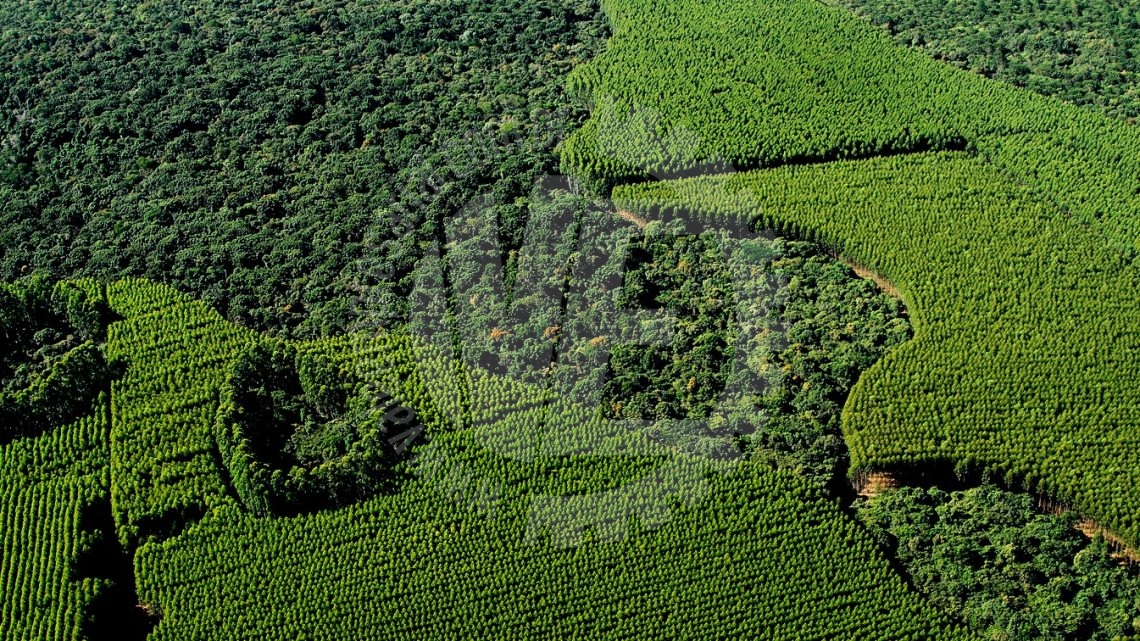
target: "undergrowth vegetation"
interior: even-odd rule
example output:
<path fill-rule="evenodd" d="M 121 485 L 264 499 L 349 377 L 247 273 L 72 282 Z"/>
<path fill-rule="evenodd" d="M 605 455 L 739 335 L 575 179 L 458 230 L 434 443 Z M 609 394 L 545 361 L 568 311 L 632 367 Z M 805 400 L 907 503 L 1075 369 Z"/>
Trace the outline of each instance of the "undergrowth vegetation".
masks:
<path fill-rule="evenodd" d="M 885 491 L 859 507 L 860 516 L 887 550 L 899 559 L 917 588 L 942 609 L 961 618 L 989 638 L 1109 641 L 1140 632 L 1140 573 L 1113 557 L 1104 538 L 1090 539 L 1077 529 L 1078 518 L 1074 513 L 1042 514 L 1028 495 L 1006 492 L 990 484 L 953 493 L 935 488 L 905 488 Z"/>

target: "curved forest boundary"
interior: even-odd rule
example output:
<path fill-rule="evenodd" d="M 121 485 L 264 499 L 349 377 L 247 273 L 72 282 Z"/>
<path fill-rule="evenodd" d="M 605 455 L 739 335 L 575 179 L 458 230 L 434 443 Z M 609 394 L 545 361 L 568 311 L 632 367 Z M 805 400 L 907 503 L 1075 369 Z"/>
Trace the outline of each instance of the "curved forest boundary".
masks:
<path fill-rule="evenodd" d="M 571 88 L 594 105 L 591 119 L 561 146 L 562 170 L 601 185 L 720 172 L 733 168 L 753 168 L 929 150 L 965 150 L 979 156 L 1025 183 L 1104 237 L 1133 251 L 1140 247 L 1140 131 L 1126 123 L 954 68 L 898 45 L 878 29 L 841 9 L 810 0 L 678 0 L 609 0 L 602 5 L 614 28 L 605 52 L 570 74 Z"/>
<path fill-rule="evenodd" d="M 785 165 L 768 171 L 619 187 L 613 191 L 618 207 L 647 218 L 671 213 L 694 214 L 709 223 L 743 218 L 828 245 L 896 285 L 913 316 L 916 338 L 868 370 L 851 395 L 842 420 L 853 458 L 851 471 L 946 459 L 963 468 L 991 468 L 1016 486 L 1060 500 L 1117 533 L 1134 547 L 1140 538 L 1140 383 L 1136 379 L 1140 324 L 1136 255 L 1140 211 L 1140 132 L 1124 123 L 949 67 L 894 44 L 886 35 L 841 10 L 808 0 L 732 2 L 612 0 L 604 5 L 616 31 L 605 53 L 572 75 L 576 88 L 593 100 L 594 116 L 564 147 L 563 168 L 603 186 L 743 167 Z M 805 163 L 892 153 L 890 157 L 812 165 Z M 898 153 L 959 148 L 966 152 Z"/>
<path fill-rule="evenodd" d="M 851 449 L 853 477 L 863 470 L 949 460 L 957 471 L 988 469 L 1003 477 L 1008 485 L 1059 499 L 1133 543 L 1140 538 L 1136 507 L 1140 501 L 1140 382 L 1134 376 L 1140 340 L 1140 273 L 1127 252 L 1110 245 L 1035 192 L 979 159 L 958 153 L 932 153 L 804 167 L 789 167 L 724 177 L 710 177 L 621 188 L 614 193 L 618 206 L 648 218 L 673 215 L 693 216 L 712 226 L 729 219 L 751 219 L 755 224 L 814 239 L 837 248 L 898 286 L 910 311 L 916 336 L 864 373 L 844 409 L 843 431 Z"/>

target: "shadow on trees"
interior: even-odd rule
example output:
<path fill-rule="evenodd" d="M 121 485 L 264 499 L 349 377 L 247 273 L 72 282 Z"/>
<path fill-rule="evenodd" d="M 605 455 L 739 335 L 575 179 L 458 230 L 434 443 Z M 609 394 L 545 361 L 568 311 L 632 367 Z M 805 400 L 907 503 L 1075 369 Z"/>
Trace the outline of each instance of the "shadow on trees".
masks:
<path fill-rule="evenodd" d="M 123 363 L 108 363 L 103 350 L 108 325 L 120 318 L 110 308 L 103 295 L 67 282 L 50 283 L 46 276 L 38 274 L 10 284 L 0 283 L 0 388 L 0 445 L 22 436 L 35 436 L 55 426 L 68 424 L 87 414 L 100 391 L 106 391 L 112 379 L 122 375 Z"/>
<path fill-rule="evenodd" d="M 85 542 L 73 563 L 71 571 L 73 581 L 92 580 L 98 585 L 95 597 L 86 604 L 81 635 L 90 641 L 144 641 L 158 623 L 158 617 L 140 603 L 136 590 L 132 556 L 117 542 L 111 508 L 109 500 L 101 500 L 84 506 L 80 514 L 80 532 Z"/>
<path fill-rule="evenodd" d="M 305 352 L 285 341 L 267 340 L 250 347 L 236 360 L 222 395 L 215 431 L 221 468 L 238 499 L 254 514 L 286 516 L 337 508 L 395 490 L 399 480 L 395 467 L 400 457 L 398 437 L 409 430 L 420 429 L 413 410 L 396 405 L 390 396 L 373 393 L 326 355 Z"/>

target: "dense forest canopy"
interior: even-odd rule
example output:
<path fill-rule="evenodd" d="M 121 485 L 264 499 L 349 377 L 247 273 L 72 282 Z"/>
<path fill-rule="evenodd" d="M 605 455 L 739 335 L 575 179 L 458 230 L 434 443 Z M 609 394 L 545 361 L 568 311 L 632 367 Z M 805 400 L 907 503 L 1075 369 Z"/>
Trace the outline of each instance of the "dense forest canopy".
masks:
<path fill-rule="evenodd" d="M 570 68 L 595 54 L 608 30 L 593 3 L 555 0 L 385 3 L 359 2 L 248 3 L 235 1 L 123 4 L 86 0 L 79 2 L 7 2 L 0 6 L 0 60 L 0 115 L 0 276 L 10 278 L 41 268 L 57 276 L 148 276 L 193 292 L 246 326 L 289 330 L 306 335 L 341 330 L 352 321 L 351 299 L 379 273 L 405 279 L 441 211 L 452 211 L 481 191 L 508 206 L 555 163 L 550 150 L 585 113 L 565 97 L 562 79 Z M 503 217 L 506 236 L 520 222 Z"/>
<path fill-rule="evenodd" d="M 52 283 L 43 274 L 36 274 L 11 285 L 0 283 L 0 398 L 0 442 L 22 435 L 32 434 L 78 418 L 87 412 L 99 392 L 104 390 L 114 369 L 106 360 L 103 348 L 108 324 L 113 317 L 98 286 L 93 283 Z"/>
<path fill-rule="evenodd" d="M 392 446 L 385 442 L 385 408 L 377 406 L 367 395 L 354 394 L 356 386 L 350 377 L 343 376 L 338 365 L 321 356 L 298 351 L 294 346 L 278 341 L 264 341 L 248 346 L 233 362 L 225 385 L 217 424 L 218 439 L 233 439 L 231 447 L 241 452 L 228 467 L 232 485 L 243 500 L 256 511 L 287 514 L 348 505 L 377 493 L 387 487 L 395 457 Z"/>
<path fill-rule="evenodd" d="M 752 240 L 738 250 L 766 256 L 748 278 L 773 284 L 752 301 L 745 300 L 751 292 L 735 290 L 729 263 L 738 256 L 725 255 L 714 235 L 658 235 L 638 237 L 628 248 L 627 271 L 619 295 L 623 303 L 667 309 L 679 319 L 669 345 L 618 345 L 609 359 L 602 412 L 614 418 L 663 420 L 689 418 L 709 419 L 725 409 L 724 389 L 735 374 L 731 365 L 736 349 L 747 353 L 747 393 L 734 408 L 734 425 L 748 453 L 778 453 L 782 464 L 830 491 L 846 470 L 847 453 L 840 434 L 840 413 L 847 394 L 862 372 L 893 348 L 911 338 L 912 330 L 901 301 L 882 292 L 812 243 L 781 238 Z M 740 345 L 732 338 L 739 330 L 736 306 L 751 304 L 763 306 L 754 326 L 745 329 L 747 340 Z"/>
<path fill-rule="evenodd" d="M 1103 537 L 1091 540 L 1076 528 L 1078 519 L 1073 513 L 1040 514 L 1031 497 L 986 485 L 952 493 L 936 488 L 903 488 L 884 492 L 859 506 L 859 514 L 882 544 L 897 556 L 918 588 L 940 607 L 968 621 L 971 627 L 992 639 L 1034 639 L 1056 641 L 1109 641 L 1140 631 L 1140 574 L 1112 556 Z"/>

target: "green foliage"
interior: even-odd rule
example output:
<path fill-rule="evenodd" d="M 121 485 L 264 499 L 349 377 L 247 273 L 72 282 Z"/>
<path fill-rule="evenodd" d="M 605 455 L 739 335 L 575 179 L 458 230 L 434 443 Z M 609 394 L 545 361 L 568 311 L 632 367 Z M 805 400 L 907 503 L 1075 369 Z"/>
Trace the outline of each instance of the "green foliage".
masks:
<path fill-rule="evenodd" d="M 1029 125 L 1034 115 L 1021 109 L 1031 100 L 1010 88 L 969 76 L 958 77 L 953 70 L 897 46 L 867 25 L 821 3 L 802 0 L 729 2 L 638 0 L 610 0 L 603 5 L 615 28 L 605 52 L 571 74 L 572 88 L 593 102 L 592 118 L 563 145 L 562 166 L 567 173 L 611 181 L 722 171 L 726 166 L 751 167 L 916 150 L 958 148 L 980 135 L 1021 130 Z M 962 110 L 962 104 L 988 105 L 986 109 Z"/>
<path fill-rule="evenodd" d="M 256 337 L 250 332 L 225 321 L 214 309 L 166 287 L 137 279 L 113 283 L 107 288 L 110 307 L 124 318 L 109 328 L 108 356 L 130 364 L 124 376 L 113 384 L 111 403 L 115 418 L 110 439 L 116 455 L 111 469 L 114 516 L 120 543 L 130 549 L 146 538 L 166 536 L 198 518 L 215 506 L 234 502 L 217 460 L 214 429 L 218 400 L 231 364 Z"/>
<path fill-rule="evenodd" d="M 1046 640 L 1090 640 L 1107 641 L 1140 631 L 1140 575 L 1112 558 L 1103 537 L 1089 541 L 1076 528 L 1074 514 L 1048 515 L 1038 513 L 1028 495 L 1008 493 L 990 485 L 959 492 L 910 488 L 885 491 L 859 507 L 862 518 L 905 567 L 914 585 L 943 610 L 959 616 L 987 638 L 1015 641 Z"/>
<path fill-rule="evenodd" d="M 0 283 L 0 323 L 5 339 L 0 351 L 0 441 L 20 435 L 34 434 L 70 422 L 87 413 L 94 398 L 105 387 L 113 373 L 104 356 L 102 347 L 110 314 L 100 287 L 92 282 L 62 282 L 54 285 L 41 273 L 9 285 Z"/>
<path fill-rule="evenodd" d="M 1135 9 L 1122 2 L 1089 0 L 1049 0 L 1029 4 L 998 0 L 982 3 L 897 3 L 845 0 L 847 6 L 861 5 L 861 12 L 876 23 L 888 22 L 896 38 L 919 45 L 943 59 L 1033 91 L 1094 109 L 1061 108 L 1054 101 L 1038 99 L 1021 107 L 1025 112 L 1035 114 L 1033 126 L 1014 135 L 976 137 L 971 140 L 983 157 L 1040 190 L 1042 197 L 1050 199 L 1124 246 L 1140 250 L 1140 194 L 1134 189 L 1140 178 L 1140 130 L 1096 113 L 1107 113 L 1132 123 L 1137 114 L 1136 64 L 1132 52 L 1136 43 Z M 993 104 L 969 103 L 962 106 L 963 113 L 971 115 L 996 108 Z"/>
<path fill-rule="evenodd" d="M 602 407 L 608 419 L 642 421 L 664 438 L 699 439 L 712 435 L 709 445 L 723 446 L 725 436 L 759 430 L 753 444 L 791 455 L 783 462 L 826 484 L 846 457 L 838 433 L 838 415 L 846 394 L 860 372 L 909 335 L 909 325 L 901 318 L 902 307 L 809 244 L 759 238 L 741 239 L 723 231 L 697 236 L 659 226 L 643 230 L 585 199 L 556 190 L 527 199 L 525 242 L 504 261 L 494 219 L 501 211 L 489 206 L 470 210 L 444 223 L 446 235 L 441 254 L 420 264 L 407 331 L 425 337 L 458 362 L 550 389 L 551 393 Z M 738 318 L 742 306 L 755 306 L 748 321 Z M 483 416 L 472 408 L 474 421 Z"/>
<path fill-rule="evenodd" d="M 933 611 L 898 580 L 870 538 L 816 485 L 759 457 L 730 471 L 693 456 L 657 444 L 641 431 L 614 431 L 594 408 L 580 406 L 546 387 L 490 375 L 413 336 L 383 333 L 296 343 L 254 337 L 220 319 L 216 312 L 167 288 L 142 281 L 125 281 L 109 286 L 111 305 L 124 317 L 109 329 L 109 350 L 132 363 L 123 381 L 113 387 L 110 481 L 119 535 L 139 546 L 135 561 L 141 601 L 162 617 L 153 639 L 203 638 L 284 639 L 318 630 L 334 638 L 594 633 L 617 638 L 705 637 L 739 633 L 796 640 L 852 635 L 865 639 L 969 638 L 968 634 Z M 350 415 L 357 401 L 388 390 L 392 405 L 409 406 L 437 438 L 413 442 L 416 465 L 394 467 L 413 473 L 392 490 L 343 507 L 292 516 L 260 514 L 243 489 L 224 438 L 216 442 L 222 457 L 201 473 L 194 465 L 208 457 L 211 424 L 204 410 L 220 404 L 226 417 L 229 390 L 252 397 L 245 409 L 270 421 L 251 426 L 268 436 L 283 423 L 320 428 Z M 171 454 L 148 459 L 136 448 L 147 439 L 158 439 L 149 451 Z M 307 448 L 286 446 L 277 453 L 294 458 Z M 542 503 L 546 495 L 576 500 Z M 644 502 L 660 493 L 661 505 Z"/>
<path fill-rule="evenodd" d="M 690 236 L 666 234 L 644 236 L 630 245 L 618 300 L 633 307 L 665 307 L 678 319 L 670 345 L 616 347 L 610 359 L 603 407 L 610 418 L 663 420 L 712 417 L 722 398 L 735 349 L 744 349 L 748 355 L 749 397 L 732 409 L 750 449 L 784 453 L 783 463 L 826 486 L 846 464 L 846 448 L 840 436 L 840 410 L 858 376 L 892 348 L 910 339 L 911 332 L 901 302 L 881 292 L 813 244 L 776 238 L 750 240 L 737 251 L 763 253 L 764 260 L 749 261 L 736 252 L 725 252 L 716 232 Z M 749 279 L 772 284 L 754 303 L 765 308 L 757 327 L 739 328 L 735 313 L 742 292 L 735 292 L 729 264 L 750 265 Z M 731 339 L 742 328 L 747 334 L 746 342 L 737 346 Z"/>
<path fill-rule="evenodd" d="M 151 638 L 160 641 L 209 637 L 221 629 L 229 640 L 275 640 L 320 633 L 333 638 L 543 638 L 584 636 L 619 639 L 655 639 L 743 637 L 796 640 L 843 638 L 874 640 L 972 638 L 964 629 L 944 619 L 902 585 L 866 532 L 797 476 L 752 463 L 712 482 L 707 500 L 678 512 L 658 528 L 614 541 L 589 541 L 577 547 L 561 547 L 544 538 L 529 540 L 526 493 L 557 475 L 560 465 L 550 459 L 510 468 L 479 452 L 468 458 L 449 448 L 456 455 L 400 492 L 338 512 L 324 512 L 296 519 L 255 520 L 227 508 L 168 543 L 143 547 L 139 555 L 141 597 L 161 608 L 164 616 Z M 505 481 L 500 510 L 490 517 L 448 503 L 434 484 L 451 473 L 462 458 L 474 475 L 493 474 Z M 586 473 L 592 484 L 605 477 Z"/>
<path fill-rule="evenodd" d="M 677 319 L 671 344 L 650 346 L 619 345 L 614 348 L 610 360 L 605 392 L 609 400 L 607 414 L 615 418 L 658 420 L 668 418 L 708 418 L 715 409 L 724 386 L 724 366 L 735 348 L 730 342 L 736 300 L 726 259 L 715 239 L 698 236 L 662 235 L 642 238 L 629 245 L 618 304 L 634 307 L 668 309 Z"/>
<path fill-rule="evenodd" d="M 901 44 L 917 46 L 939 60 L 1006 82 L 1133 122 L 1140 113 L 1140 90 L 1135 81 L 1140 69 L 1132 55 L 1140 41 L 1140 15 L 1132 5 L 1121 0 L 1048 0 L 1033 3 L 1005 0 L 966 2 L 871 0 L 842 0 L 841 4 L 889 32 Z"/>
<path fill-rule="evenodd" d="M 915 326 L 915 339 L 893 350 L 861 376 L 843 412 L 843 431 L 851 450 L 853 471 L 944 460 L 969 471 L 990 468 L 1014 485 L 1062 500 L 1132 542 L 1140 541 L 1140 523 L 1136 519 L 1140 433 L 1133 410 L 1140 397 L 1140 382 L 1134 377 L 1140 288 L 1140 274 L 1128 254 L 1106 244 L 1103 237 L 983 161 L 960 154 L 944 153 L 785 168 L 721 178 L 703 178 L 624 189 L 617 193 L 619 205 L 652 218 L 677 212 L 714 226 L 746 219 L 799 236 L 819 238 L 891 281 L 901 291 Z"/>
<path fill-rule="evenodd" d="M 763 376 L 765 393 L 757 402 L 767 418 L 758 431 L 749 437 L 749 445 L 790 455 L 800 473 L 823 483 L 837 480 L 848 464 L 847 448 L 840 434 L 840 415 L 849 393 L 861 374 L 886 354 L 911 338 L 912 330 L 901 301 L 877 289 L 871 281 L 855 277 L 850 268 L 827 255 L 819 246 L 805 242 L 776 239 L 772 248 L 774 257 L 765 270 L 783 284 L 776 298 L 781 304 L 774 311 L 770 329 L 783 331 L 778 340 L 770 334 L 758 336 L 750 352 L 750 364 Z"/>
<path fill-rule="evenodd" d="M 93 605 L 113 587 L 106 577 L 77 572 L 77 560 L 97 546 L 99 533 L 88 528 L 86 515 L 97 505 L 109 501 L 107 470 L 110 456 L 108 444 L 109 418 L 104 397 L 98 410 L 70 424 L 58 426 L 49 432 L 0 444 L 0 578 L 0 636 L 12 641 L 68 641 L 83 637 Z"/>
<path fill-rule="evenodd" d="M 384 441 L 385 407 L 366 394 L 349 399 L 348 391 L 362 386 L 340 376 L 340 367 L 318 352 L 300 350 L 288 343 L 270 340 L 253 344 L 242 353 L 231 367 L 219 409 L 217 441 L 236 492 L 249 509 L 261 514 L 270 511 L 287 513 L 347 505 L 381 491 L 390 479 L 395 456 L 392 446 Z"/>
<path fill-rule="evenodd" d="M 0 269 L 15 274 L 29 264 L 67 273 L 149 274 L 206 297 L 203 303 L 141 279 L 116 282 L 105 295 L 116 314 L 106 353 L 130 367 L 111 389 L 106 471 L 99 472 L 120 543 L 135 551 L 142 599 L 164 615 L 154 639 L 573 636 L 624 638 L 969 638 L 894 577 L 872 540 L 815 481 L 842 464 L 835 419 L 848 388 L 855 390 L 842 415 L 855 469 L 949 460 L 1069 501 L 1135 543 L 1139 539 L 1135 362 L 1139 277 L 1135 264 L 1140 135 L 1117 123 L 926 60 L 836 9 L 812 2 L 608 0 L 615 36 L 604 55 L 574 75 L 573 89 L 594 104 L 594 117 L 563 147 L 562 166 L 601 186 L 640 178 L 941 148 L 977 152 L 926 154 L 619 189 L 622 206 L 651 217 L 677 209 L 713 225 L 746 221 L 831 245 L 895 283 L 915 317 L 915 336 L 858 379 L 860 371 L 910 334 L 897 305 L 802 245 L 725 244 L 726 234 L 646 236 L 627 285 L 619 280 L 632 230 L 610 213 L 562 191 L 542 203 L 525 192 L 551 164 L 547 110 L 563 104 L 562 73 L 595 50 L 602 30 L 591 5 L 541 1 L 261 6 L 234 4 L 117 6 L 87 1 L 0 7 L 2 30 L 0 146 Z M 733 401 L 705 446 L 724 445 L 723 432 L 765 418 L 736 470 L 659 438 L 662 429 L 617 429 L 591 402 L 609 372 L 612 418 L 705 417 L 726 377 L 770 384 L 769 391 Z M 41 395 L 29 406 L 57 408 L 84 387 L 103 322 L 80 292 L 53 293 L 51 315 L 85 340 L 18 373 L 29 349 L 4 356 L 5 377 Z M 63 565 L 26 554 L 28 518 L 40 518 L 65 539 L 75 493 L 24 494 L 22 477 L 0 503 L 0 570 L 37 587 Z M 669 349 L 630 350 L 597 328 L 627 305 L 667 307 L 681 317 Z M 782 304 L 740 331 L 747 341 L 733 345 L 724 268 L 757 267 L 749 287 L 787 275 Z M 263 338 L 224 319 L 311 335 L 338 331 L 375 306 L 408 320 L 407 332 L 296 342 Z M 27 599 L 38 587 L 3 595 L 0 636 L 34 637 L 50 629 Z M 37 350 L 59 337 L 34 332 L 14 290 L 0 289 L 2 328 Z M 376 392 L 413 411 L 434 439 L 377 426 Z M 1091 609 L 1056 606 L 1041 599 L 1048 627 L 1081 626 Z M 744 371 L 724 373 L 717 363 L 743 345 L 755 356 Z M 419 473 L 393 488 L 378 488 L 376 472 Z M 1092 614 L 1107 629 L 1120 629 L 1116 605 Z M 395 442 L 407 443 L 418 465 L 392 463 Z M 486 207 L 450 218 L 475 193 L 487 194 Z M 49 605 L 60 631 L 75 608 Z M 5 500 L 51 504 L 30 516 Z M 762 267 L 739 257 L 750 252 L 779 255 Z M 573 109 L 552 119 L 555 130 L 579 119 Z M 282 516 L 320 503 L 340 509 Z M 1114 588 L 1081 586 L 1094 601 Z M 543 256 L 518 249 L 538 237 Z M 475 125 L 486 144 L 462 139 Z M 1092 577 L 1100 557 L 1080 559 Z M 363 291 L 363 311 L 346 302 Z M 1041 531 L 1063 542 L 1055 523 Z"/>
<path fill-rule="evenodd" d="M 677 213 L 714 226 L 749 221 L 793 236 L 826 242 L 896 284 L 914 315 L 917 339 L 893 352 L 863 376 L 843 413 L 844 433 L 853 449 L 854 470 L 948 462 L 961 471 L 991 470 L 1012 485 L 1063 499 L 1135 544 L 1140 538 L 1136 517 L 1137 443 L 1135 360 L 1139 277 L 1134 266 L 1140 222 L 1138 133 L 1117 121 L 988 82 L 892 47 L 885 38 L 822 4 L 745 2 L 730 7 L 617 0 L 605 6 L 615 21 L 613 48 L 574 75 L 596 104 L 591 121 L 564 146 L 563 166 L 601 184 L 726 169 L 725 162 L 744 167 L 865 154 L 870 141 L 884 141 L 878 128 L 939 132 L 958 137 L 976 158 L 947 154 L 851 163 L 616 189 L 618 205 L 650 219 Z M 896 150 L 919 150 L 924 146 L 895 133 Z M 1061 11 L 1063 7 L 1038 3 L 1023 12 Z M 786 78 L 773 92 L 759 78 Z M 969 12 L 969 4 L 940 7 L 945 12 Z M 655 58 L 674 61 L 653 71 Z M 1117 616 L 1111 605 L 1096 616 Z"/>
<path fill-rule="evenodd" d="M 597 51 L 607 30 L 594 4 L 572 0 L 501 0 L 385 2 L 162 2 L 127 9 L 110 0 L 50 1 L 36 4 L 0 2 L 0 59 L 10 61 L 0 71 L 0 278 L 13 278 L 25 268 L 49 270 L 54 276 L 143 277 L 175 284 L 249 327 L 285 329 L 305 337 L 341 331 L 354 320 L 351 305 L 360 288 L 378 287 L 397 296 L 407 294 L 422 241 L 432 237 L 432 221 L 483 192 L 507 207 L 555 163 L 550 151 L 563 132 L 585 116 L 563 93 L 564 74 Z M 392 279 L 374 277 L 392 268 Z"/>
<path fill-rule="evenodd" d="M 616 28 L 606 52 L 573 72 L 574 85 L 594 102 L 592 118 L 563 145 L 562 166 L 568 172 L 604 184 L 723 171 L 728 165 L 744 168 L 939 148 L 972 151 L 1014 179 L 1031 185 L 1039 194 L 1133 253 L 1140 248 L 1140 131 L 1123 122 L 959 70 L 895 45 L 885 34 L 838 8 L 809 0 L 709 3 L 692 0 L 666 3 L 653 0 L 611 0 L 604 5 Z"/>

